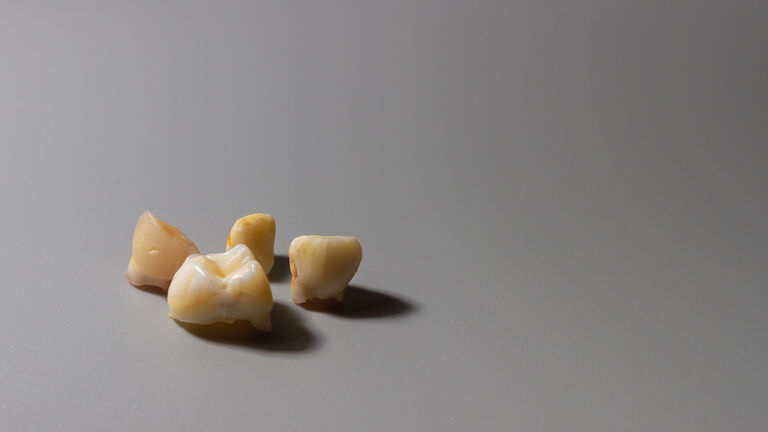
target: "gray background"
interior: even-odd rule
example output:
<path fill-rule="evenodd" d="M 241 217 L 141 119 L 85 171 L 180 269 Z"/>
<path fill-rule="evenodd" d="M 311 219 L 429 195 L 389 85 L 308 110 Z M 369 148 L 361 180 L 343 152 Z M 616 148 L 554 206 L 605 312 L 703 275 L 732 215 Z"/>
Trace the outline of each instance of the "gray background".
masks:
<path fill-rule="evenodd" d="M 756 431 L 768 424 L 767 262 L 768 75 L 766 2 L 658 1 L 408 1 L 140 2 L 0 2 L 0 275 L 0 430 L 89 430 L 212 429 L 305 430 Z M 230 223 L 247 212 L 270 212 L 278 222 L 276 253 L 284 255 L 293 236 L 312 233 L 357 235 L 365 253 L 348 309 L 336 314 L 310 312 L 291 304 L 283 258 L 273 279 L 275 334 L 247 345 L 211 340 L 189 333 L 168 318 L 165 298 L 130 287 L 124 280 L 134 223 L 145 208 L 183 229 L 204 252 L 223 251 Z"/>

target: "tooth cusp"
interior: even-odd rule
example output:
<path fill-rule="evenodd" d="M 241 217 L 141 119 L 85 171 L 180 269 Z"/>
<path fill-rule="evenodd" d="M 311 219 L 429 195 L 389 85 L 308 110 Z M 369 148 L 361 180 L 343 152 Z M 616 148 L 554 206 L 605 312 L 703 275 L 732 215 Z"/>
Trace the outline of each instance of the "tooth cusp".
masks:
<path fill-rule="evenodd" d="M 289 249 L 289 264 L 292 276 L 291 293 L 293 301 L 300 304 L 313 299 L 333 299 L 339 302 L 343 301 L 345 289 L 357 271 L 362 258 L 362 251 L 360 243 L 357 238 L 344 236 L 322 236 L 311 235 L 296 237 L 291 243 Z"/>

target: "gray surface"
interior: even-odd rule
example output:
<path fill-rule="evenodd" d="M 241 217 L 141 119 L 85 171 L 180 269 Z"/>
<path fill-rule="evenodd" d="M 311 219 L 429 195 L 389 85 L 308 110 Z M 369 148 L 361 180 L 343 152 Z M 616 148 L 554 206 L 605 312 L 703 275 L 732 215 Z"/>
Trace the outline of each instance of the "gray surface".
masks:
<path fill-rule="evenodd" d="M 43 3 L 0 2 L 0 192 L 3 208 L 0 230 L 0 430 L 305 430 L 756 431 L 768 423 L 766 250 L 768 102 L 765 2 L 631 2 L 279 1 L 256 4 L 200 2 Z M 354 283 L 369 290 L 349 317 L 310 312 L 290 304 L 288 280 L 272 283 L 277 305 L 276 335 L 248 347 L 200 339 L 168 320 L 165 298 L 131 288 L 124 280 L 133 225 L 145 208 L 183 229 L 206 252 L 222 251 L 231 222 L 248 212 L 271 212 L 277 219 L 277 253 L 285 254 L 291 238 L 306 233 L 358 235 L 365 255 Z"/>

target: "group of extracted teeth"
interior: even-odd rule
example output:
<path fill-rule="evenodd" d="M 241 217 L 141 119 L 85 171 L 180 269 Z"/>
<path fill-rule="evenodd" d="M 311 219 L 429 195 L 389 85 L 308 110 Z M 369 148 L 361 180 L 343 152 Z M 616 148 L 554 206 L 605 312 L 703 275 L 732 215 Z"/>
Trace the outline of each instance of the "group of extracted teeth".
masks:
<path fill-rule="evenodd" d="M 180 322 L 201 325 L 247 321 L 257 330 L 271 331 L 270 313 L 273 306 L 273 297 L 267 276 L 274 264 L 275 219 L 269 214 L 254 214 L 238 219 L 232 227 L 226 242 L 226 252 L 202 255 L 196 245 L 177 228 L 159 219 L 147 210 L 139 218 L 133 236 L 132 253 L 126 275 L 128 282 L 135 286 L 153 286 L 167 292 L 170 317 Z M 289 265 L 292 276 L 291 295 L 294 302 L 300 304 L 316 299 L 343 302 L 344 291 L 358 269 L 362 256 L 361 245 L 356 237 L 307 235 L 294 238 L 289 247 Z"/>

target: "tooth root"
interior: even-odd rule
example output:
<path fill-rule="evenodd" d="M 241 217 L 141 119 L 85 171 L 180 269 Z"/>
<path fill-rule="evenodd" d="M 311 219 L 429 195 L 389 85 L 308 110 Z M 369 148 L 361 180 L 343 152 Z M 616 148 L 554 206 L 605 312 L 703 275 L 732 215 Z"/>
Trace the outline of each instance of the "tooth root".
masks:
<path fill-rule="evenodd" d="M 228 250 L 238 244 L 244 244 L 250 249 L 255 259 L 259 262 L 265 273 L 269 273 L 273 267 L 274 261 L 274 249 L 275 233 L 276 229 L 274 217 L 268 214 L 253 214 L 237 219 L 230 231 L 226 246 Z"/>
<path fill-rule="evenodd" d="M 292 277 L 291 290 L 292 298 L 295 303 L 304 303 L 312 299 L 334 299 L 342 303 L 345 289 L 357 270 L 362 259 L 362 250 L 358 239 L 354 237 L 336 236 L 320 236 L 313 235 L 296 237 L 291 243 L 289 249 L 289 258 Z"/>
<path fill-rule="evenodd" d="M 173 275 L 189 255 L 199 253 L 199 251 L 193 242 L 187 238 L 181 230 L 159 219 L 149 211 L 145 211 L 139 218 L 134 231 L 132 246 L 132 254 L 126 274 L 127 281 L 135 286 L 155 286 L 167 291 Z"/>
<path fill-rule="evenodd" d="M 270 312 L 273 305 L 272 291 L 265 273 L 247 246 L 240 244 L 233 247 L 225 253 L 202 255 L 193 255 L 188 258 L 174 276 L 168 291 L 169 316 L 179 321 L 193 324 L 234 323 L 239 320 L 247 320 L 258 330 L 267 331 L 271 330 Z"/>

